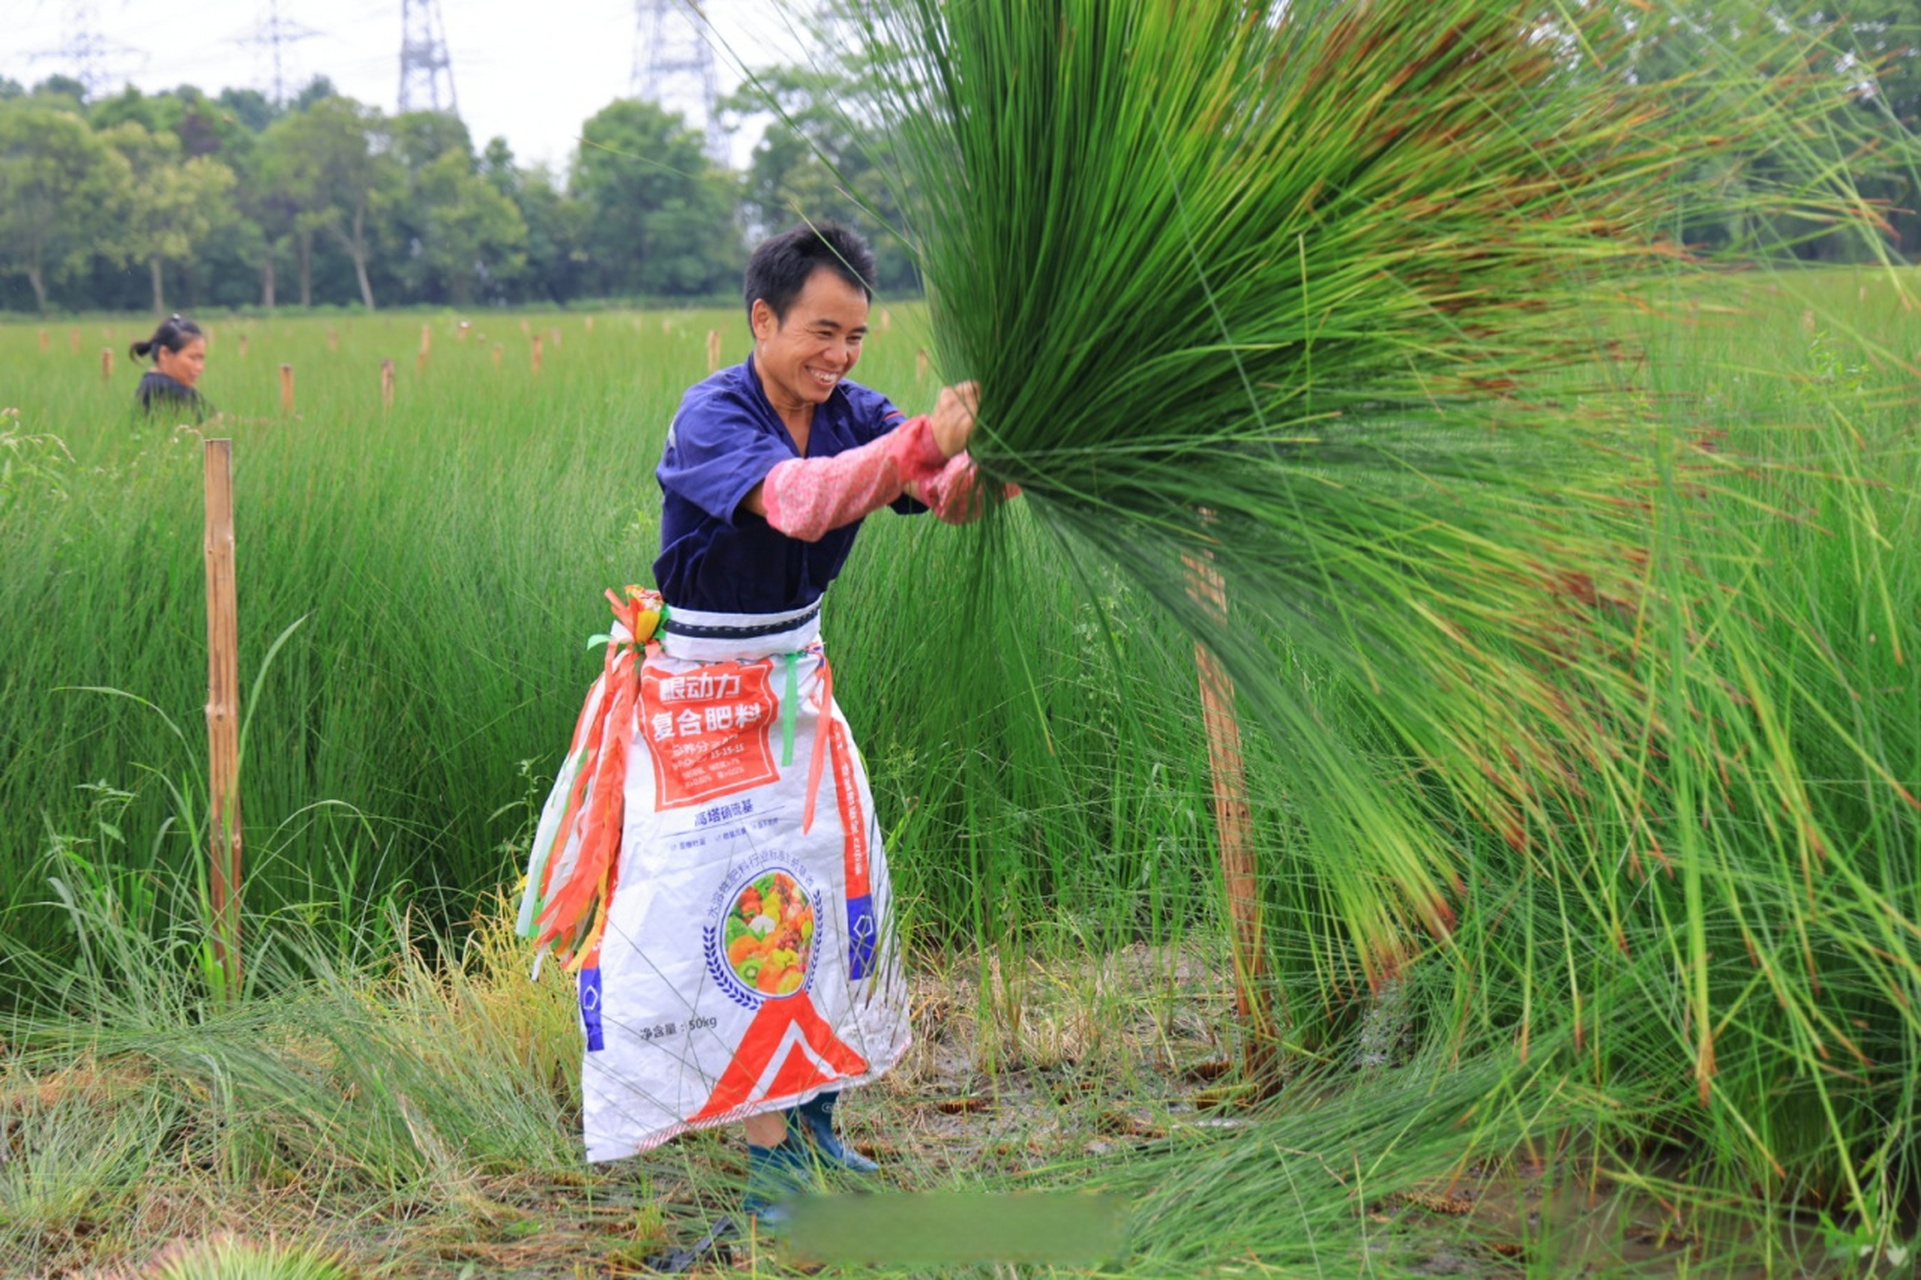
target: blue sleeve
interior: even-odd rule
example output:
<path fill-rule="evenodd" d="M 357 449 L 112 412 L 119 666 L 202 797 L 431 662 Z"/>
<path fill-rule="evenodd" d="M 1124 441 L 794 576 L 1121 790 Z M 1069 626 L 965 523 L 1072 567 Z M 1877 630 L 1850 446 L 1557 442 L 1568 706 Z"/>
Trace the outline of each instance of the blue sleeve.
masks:
<path fill-rule="evenodd" d="M 856 411 L 857 432 L 863 444 L 878 438 L 902 424 L 907 417 L 882 394 L 860 386 L 857 396 L 850 388 L 850 399 Z M 926 505 L 910 497 L 904 495 L 888 505 L 896 512 L 903 515 L 916 515 L 928 510 Z"/>
<path fill-rule="evenodd" d="M 869 443 L 897 427 L 906 420 L 906 415 L 892 404 L 884 395 L 863 386 L 850 386 L 848 390 L 849 402 L 854 414 L 855 432 L 861 444 Z"/>
<path fill-rule="evenodd" d="M 712 517 L 732 526 L 740 503 L 778 463 L 795 456 L 790 445 L 727 394 L 697 396 L 690 394 L 675 417 L 656 476 L 663 490 L 682 497 Z"/>

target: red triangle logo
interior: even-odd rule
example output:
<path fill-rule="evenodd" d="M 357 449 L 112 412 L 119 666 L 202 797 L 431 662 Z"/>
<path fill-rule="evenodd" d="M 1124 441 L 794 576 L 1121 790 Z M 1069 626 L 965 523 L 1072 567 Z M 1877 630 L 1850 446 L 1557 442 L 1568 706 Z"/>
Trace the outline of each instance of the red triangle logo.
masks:
<path fill-rule="evenodd" d="M 808 995 L 803 991 L 789 998 L 767 1000 L 754 1018 L 704 1107 L 689 1122 L 696 1123 L 722 1116 L 748 1103 L 764 1080 L 763 1101 L 794 1098 L 818 1086 L 868 1071 L 868 1062 L 843 1043 L 814 1008 Z"/>

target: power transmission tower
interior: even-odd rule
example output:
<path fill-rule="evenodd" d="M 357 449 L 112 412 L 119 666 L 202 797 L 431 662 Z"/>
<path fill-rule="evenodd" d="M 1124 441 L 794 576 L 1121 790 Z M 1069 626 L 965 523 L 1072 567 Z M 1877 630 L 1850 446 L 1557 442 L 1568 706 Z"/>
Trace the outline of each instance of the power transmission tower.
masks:
<path fill-rule="evenodd" d="M 702 20 L 696 0 L 636 0 L 637 25 L 630 93 L 669 110 L 679 110 L 692 126 L 705 130 L 705 149 L 710 159 L 725 166 L 729 160 L 726 134 L 720 124 L 718 108 L 719 88 L 713 52 L 701 29 Z"/>
<path fill-rule="evenodd" d="M 271 68 L 271 100 L 279 107 L 286 103 L 284 48 L 318 35 L 316 30 L 290 21 L 283 14 L 280 0 L 266 0 L 263 13 L 252 35 L 238 42 L 247 46 L 268 51 Z"/>
<path fill-rule="evenodd" d="M 401 48 L 398 108 L 400 112 L 429 111 L 458 114 L 451 65 L 438 0 L 403 0 L 403 39 Z"/>
<path fill-rule="evenodd" d="M 126 47 L 108 39 L 100 32 L 98 12 L 99 5 L 92 0 L 66 0 L 62 7 L 62 42 L 57 48 L 33 54 L 33 61 L 53 63 L 65 67 L 70 75 L 84 86 L 90 99 L 116 77 L 107 64 L 130 52 Z"/>

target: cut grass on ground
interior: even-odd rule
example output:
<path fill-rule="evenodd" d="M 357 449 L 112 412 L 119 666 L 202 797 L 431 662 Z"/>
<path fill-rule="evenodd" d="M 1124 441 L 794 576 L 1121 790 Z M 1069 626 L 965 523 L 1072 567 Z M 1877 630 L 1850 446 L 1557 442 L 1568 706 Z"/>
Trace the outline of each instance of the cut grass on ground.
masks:
<path fill-rule="evenodd" d="M 0 1250 L 10 1274 L 53 1275 L 148 1267 L 179 1243 L 228 1236 L 312 1245 L 368 1275 L 550 1277 L 631 1274 L 661 1248 L 690 1241 L 736 1207 L 745 1156 L 734 1131 L 695 1133 L 638 1158 L 590 1167 L 579 1158 L 573 999 L 558 974 L 532 982 L 504 915 L 483 916 L 458 966 L 413 947 L 380 964 L 288 984 L 230 1012 L 201 1006 L 157 965 L 165 951 L 123 936 L 122 978 L 174 987 L 145 1001 L 99 999 L 95 1019 L 17 1028 L 0 1066 Z M 841 1114 L 848 1138 L 884 1164 L 883 1184 L 908 1191 L 1108 1188 L 1133 1200 L 1135 1258 L 1106 1274 L 1210 1274 L 1231 1261 L 1251 1274 L 1509 1275 L 1550 1263 L 1680 1274 L 1717 1256 L 1696 1217 L 1650 1190 L 1627 1195 L 1579 1141 L 1577 1105 L 1566 1129 L 1506 1159 L 1473 1160 L 1475 1129 L 1431 1123 L 1438 1113 L 1467 1118 L 1486 1077 L 1438 1071 L 1402 1025 L 1373 1040 L 1375 1067 L 1347 1061 L 1295 1079 L 1262 1109 L 1232 1106 L 1233 1000 L 1223 961 L 1197 933 L 1180 951 L 1137 946 L 1096 958 L 1064 946 L 1005 963 L 983 956 L 923 957 L 913 985 L 914 1050 L 882 1084 L 850 1094 Z M 1206 1206 L 1185 1202 L 1181 1179 L 1202 1166 L 1253 1161 L 1281 1199 L 1265 1223 L 1244 1223 L 1209 1240 Z M 780 1275 L 790 1265 L 755 1241 L 736 1249 L 733 1266 Z M 262 948 L 262 969 L 317 960 L 284 938 Z M 83 977 L 68 993 L 81 1001 L 106 996 Z"/>

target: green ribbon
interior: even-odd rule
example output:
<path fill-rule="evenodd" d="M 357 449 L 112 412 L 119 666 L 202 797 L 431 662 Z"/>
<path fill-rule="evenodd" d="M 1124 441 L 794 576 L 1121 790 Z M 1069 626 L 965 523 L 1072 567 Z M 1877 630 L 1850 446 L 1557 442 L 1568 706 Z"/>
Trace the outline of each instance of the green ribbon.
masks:
<path fill-rule="evenodd" d="M 789 652 L 784 655 L 786 669 L 784 694 L 782 700 L 782 768 L 793 766 L 793 747 L 797 721 L 798 685 L 797 669 L 799 652 Z"/>

